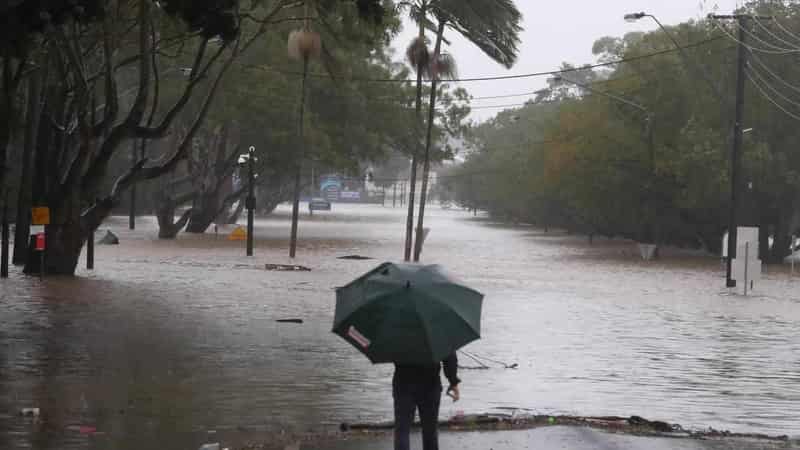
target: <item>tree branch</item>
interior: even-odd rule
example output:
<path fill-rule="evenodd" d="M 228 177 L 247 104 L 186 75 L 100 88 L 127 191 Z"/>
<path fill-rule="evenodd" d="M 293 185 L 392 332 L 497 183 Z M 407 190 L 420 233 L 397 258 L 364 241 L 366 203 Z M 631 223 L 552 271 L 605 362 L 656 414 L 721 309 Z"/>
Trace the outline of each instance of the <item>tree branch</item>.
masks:
<path fill-rule="evenodd" d="M 136 127 L 134 131 L 136 137 L 152 139 L 163 137 L 167 132 L 174 120 L 187 104 L 191 97 L 195 88 L 207 74 L 210 69 L 226 48 L 224 44 L 208 62 L 198 74 L 198 72 L 209 40 L 205 38 L 198 52 L 191 72 L 190 79 L 182 96 L 167 113 L 158 126 L 152 128 L 140 126 Z"/>
<path fill-rule="evenodd" d="M 244 187 L 242 187 L 225 197 L 221 203 L 219 208 L 215 213 L 214 217 L 217 218 L 236 201 L 241 199 L 247 189 Z"/>
<path fill-rule="evenodd" d="M 108 131 L 116 120 L 119 108 L 117 87 L 116 83 L 112 58 L 111 33 L 112 33 L 109 19 L 105 19 L 103 25 L 104 29 L 103 46 L 105 73 L 106 106 L 104 113 L 104 118 L 100 124 L 95 125 L 93 133 L 93 137 L 100 137 Z"/>
<path fill-rule="evenodd" d="M 154 179 L 174 170 L 178 163 L 185 159 L 191 146 L 192 141 L 197 133 L 201 128 L 220 86 L 225 74 L 231 66 L 237 55 L 236 51 L 227 59 L 216 78 L 202 107 L 189 131 L 173 156 L 163 164 L 146 168 L 148 158 L 143 158 L 139 161 L 125 174 L 116 181 L 110 195 L 105 199 L 110 199 L 115 204 L 118 200 L 120 195 L 131 186 L 140 181 Z M 96 206 L 88 208 L 87 212 Z"/>
<path fill-rule="evenodd" d="M 123 139 L 129 136 L 134 127 L 140 122 L 145 112 L 148 97 L 151 67 L 149 58 L 144 57 L 139 59 L 139 89 L 134 104 L 123 123 L 113 128 L 100 149 L 96 158 L 90 165 L 83 178 L 83 186 L 88 187 L 97 183 L 102 177 L 108 164 L 117 148 Z M 150 8 L 150 2 L 142 0 L 139 4 L 139 46 L 141 54 L 146 54 L 149 47 L 148 40 L 150 35 L 148 31 L 148 19 Z M 71 183 L 76 183 L 80 177 L 76 175 L 69 176 Z"/>

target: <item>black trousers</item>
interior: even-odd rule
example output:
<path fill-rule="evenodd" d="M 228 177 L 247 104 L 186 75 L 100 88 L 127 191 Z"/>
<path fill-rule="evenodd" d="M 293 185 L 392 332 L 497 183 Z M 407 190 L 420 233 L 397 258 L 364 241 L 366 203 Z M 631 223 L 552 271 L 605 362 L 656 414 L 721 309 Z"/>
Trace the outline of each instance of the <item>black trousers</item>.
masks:
<path fill-rule="evenodd" d="M 442 390 L 442 386 L 438 384 L 431 385 L 419 384 L 406 385 L 395 382 L 393 388 L 395 423 L 394 450 L 410 450 L 410 433 L 416 410 L 418 410 L 422 427 L 423 450 L 438 450 L 438 419 Z"/>

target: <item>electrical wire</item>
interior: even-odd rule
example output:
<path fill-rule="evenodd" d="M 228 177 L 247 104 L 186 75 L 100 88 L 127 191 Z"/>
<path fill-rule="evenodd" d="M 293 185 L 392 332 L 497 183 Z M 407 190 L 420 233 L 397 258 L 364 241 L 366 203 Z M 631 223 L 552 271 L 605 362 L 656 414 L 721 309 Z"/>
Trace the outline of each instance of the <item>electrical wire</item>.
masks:
<path fill-rule="evenodd" d="M 800 49 L 780 51 L 774 50 L 769 50 L 755 47 L 742 41 L 732 34 L 727 30 L 715 19 L 711 19 L 711 21 L 717 29 L 721 31 L 729 39 L 738 44 L 743 46 L 753 52 L 757 52 L 761 53 L 777 55 L 783 55 L 795 53 L 800 53 Z"/>
<path fill-rule="evenodd" d="M 790 42 L 782 38 L 773 32 L 756 17 L 754 17 L 753 20 L 758 26 L 774 39 L 790 47 L 797 48 L 798 44 Z"/>
<path fill-rule="evenodd" d="M 709 43 L 720 40 L 724 36 L 717 36 L 677 48 L 672 48 L 647 54 L 579 67 L 552 71 L 512 75 L 479 77 L 448 80 L 440 80 L 443 82 L 471 82 L 494 81 L 531 78 L 549 76 L 556 74 L 572 73 L 602 67 L 607 67 L 646 59 L 676 52 L 684 49 L 688 49 L 702 46 Z M 297 76 L 302 76 L 301 72 L 283 70 L 267 66 L 243 64 L 239 62 L 238 65 L 246 69 L 252 69 Z M 385 78 L 367 78 L 355 77 L 348 80 L 351 81 L 385 83 L 410 83 L 414 81 L 409 79 Z M 307 75 L 316 78 L 332 78 L 330 74 L 312 73 Z M 425 80 L 427 84 L 431 80 Z"/>
<path fill-rule="evenodd" d="M 773 23 L 783 32 L 797 41 L 800 42 L 800 37 L 780 23 L 781 22 L 773 18 Z M 793 45 L 800 45 L 800 44 L 796 43 Z"/>
<path fill-rule="evenodd" d="M 540 90 L 529 92 L 516 94 L 502 95 L 495 96 L 475 97 L 470 98 L 470 101 L 479 100 L 501 99 L 510 98 L 515 98 L 529 96 L 537 95 L 547 91 L 547 89 L 540 89 Z"/>
<path fill-rule="evenodd" d="M 796 48 L 785 48 L 772 43 L 765 40 L 760 37 L 752 31 L 743 26 L 739 21 L 734 22 L 737 29 L 740 29 L 748 36 L 753 40 L 758 42 L 762 45 L 766 46 L 778 51 L 791 52 L 800 51 L 800 49 Z"/>
<path fill-rule="evenodd" d="M 799 93 L 800 93 L 800 87 L 792 84 L 777 74 L 765 63 L 758 57 L 752 53 L 750 55 L 750 59 L 756 62 L 760 66 L 768 73 L 774 78 L 780 82 L 785 86 Z"/>
<path fill-rule="evenodd" d="M 769 94 L 765 92 L 764 88 L 757 83 L 750 74 L 750 72 L 746 70 L 745 73 L 748 78 L 757 90 L 761 95 L 763 97 L 777 108 L 783 112 L 787 115 L 797 120 L 800 120 L 800 115 L 797 115 L 791 112 L 781 105 L 773 98 Z"/>
<path fill-rule="evenodd" d="M 758 71 L 754 69 L 752 65 L 748 64 L 748 69 L 751 75 L 753 75 L 766 87 L 776 95 L 786 102 L 796 107 L 800 108 L 800 102 L 794 100 L 789 97 L 785 94 L 781 92 L 766 80 Z"/>

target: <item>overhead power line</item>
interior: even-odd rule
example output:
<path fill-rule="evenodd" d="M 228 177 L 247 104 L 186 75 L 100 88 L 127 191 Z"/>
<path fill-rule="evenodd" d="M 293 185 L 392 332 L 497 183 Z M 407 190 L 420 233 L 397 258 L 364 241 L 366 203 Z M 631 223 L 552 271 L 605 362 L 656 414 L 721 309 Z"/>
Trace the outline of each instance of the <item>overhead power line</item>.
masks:
<path fill-rule="evenodd" d="M 799 36 L 792 31 L 787 28 L 783 25 L 777 19 L 773 19 L 772 23 L 773 23 L 782 31 L 787 35 L 793 38 L 797 43 L 793 44 L 794 45 L 800 45 L 800 36 Z"/>
<path fill-rule="evenodd" d="M 741 28 L 746 35 L 751 39 L 767 47 L 778 51 L 789 52 L 793 52 L 800 51 L 797 47 L 788 48 L 777 45 L 767 41 L 763 39 L 754 32 L 743 26 L 738 22 L 734 22 L 736 27 Z M 754 22 L 756 19 L 754 16 L 753 18 Z"/>
<path fill-rule="evenodd" d="M 746 70 L 745 73 L 747 77 L 756 89 L 761 95 L 764 98 L 773 105 L 787 115 L 797 120 L 800 120 L 800 116 L 793 113 L 779 103 L 765 91 L 764 87 L 763 87 L 758 83 L 756 81 L 752 75 L 750 70 Z"/>
<path fill-rule="evenodd" d="M 774 72 L 767 64 L 762 61 L 759 57 L 752 53 L 750 53 L 750 60 L 754 61 L 764 70 L 775 79 L 788 88 L 796 92 L 800 93 L 800 87 L 793 84 Z"/>
<path fill-rule="evenodd" d="M 636 56 L 600 63 L 573 68 L 513 75 L 465 78 L 449 80 L 440 80 L 443 82 L 458 82 L 462 83 L 469 82 L 494 81 L 542 77 L 584 71 L 602 67 L 607 67 L 646 59 L 676 52 L 681 50 L 699 47 L 724 38 L 724 36 L 717 36 L 677 48 L 673 48 Z M 385 78 L 375 78 L 356 77 L 347 79 L 351 81 L 382 83 L 410 83 L 414 81 L 409 79 Z M 251 65 L 238 63 L 241 67 L 296 76 L 302 76 L 301 72 L 281 70 L 267 66 Z M 333 78 L 329 74 L 313 73 L 307 75 L 316 78 Z M 431 80 L 425 80 L 427 84 Z"/>
<path fill-rule="evenodd" d="M 779 36 L 771 30 L 765 25 L 762 22 L 759 18 L 755 17 L 754 16 L 753 20 L 756 24 L 761 29 L 774 39 L 783 44 L 787 45 L 791 48 L 798 48 L 798 44 L 788 41 L 783 38 Z M 778 21 L 773 20 L 774 23 Z"/>
<path fill-rule="evenodd" d="M 756 77 L 763 86 L 767 88 L 781 99 L 790 104 L 796 107 L 800 108 L 800 102 L 794 100 L 785 94 L 775 87 L 758 72 L 752 65 L 748 64 L 747 68 L 750 74 Z"/>
<path fill-rule="evenodd" d="M 759 48 L 743 42 L 727 30 L 726 30 L 724 26 L 720 24 L 718 20 L 711 19 L 711 21 L 717 29 L 723 33 L 727 38 L 753 52 L 776 55 L 784 55 L 796 53 L 800 53 L 800 49 L 792 49 L 774 50 Z M 749 36 L 753 34 L 744 29 Z"/>

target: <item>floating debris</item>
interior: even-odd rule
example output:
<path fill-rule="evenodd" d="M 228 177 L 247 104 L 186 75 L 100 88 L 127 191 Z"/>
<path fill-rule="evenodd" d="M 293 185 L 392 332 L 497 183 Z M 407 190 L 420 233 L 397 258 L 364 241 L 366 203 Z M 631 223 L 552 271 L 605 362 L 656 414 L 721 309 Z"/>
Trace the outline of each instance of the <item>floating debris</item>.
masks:
<path fill-rule="evenodd" d="M 119 245 L 120 242 L 118 237 L 113 233 L 110 230 L 106 232 L 106 233 L 97 243 L 100 245 Z"/>
<path fill-rule="evenodd" d="M 280 319 L 275 321 L 278 323 L 297 324 L 302 324 L 305 322 L 301 319 Z"/>
<path fill-rule="evenodd" d="M 339 257 L 336 259 L 343 260 L 373 260 L 374 258 L 358 255 L 350 255 L 346 256 Z"/>
<path fill-rule="evenodd" d="M 312 270 L 309 268 L 304 266 L 296 265 L 272 264 L 266 264 L 265 266 L 266 270 L 271 271 L 294 271 L 309 272 Z"/>

